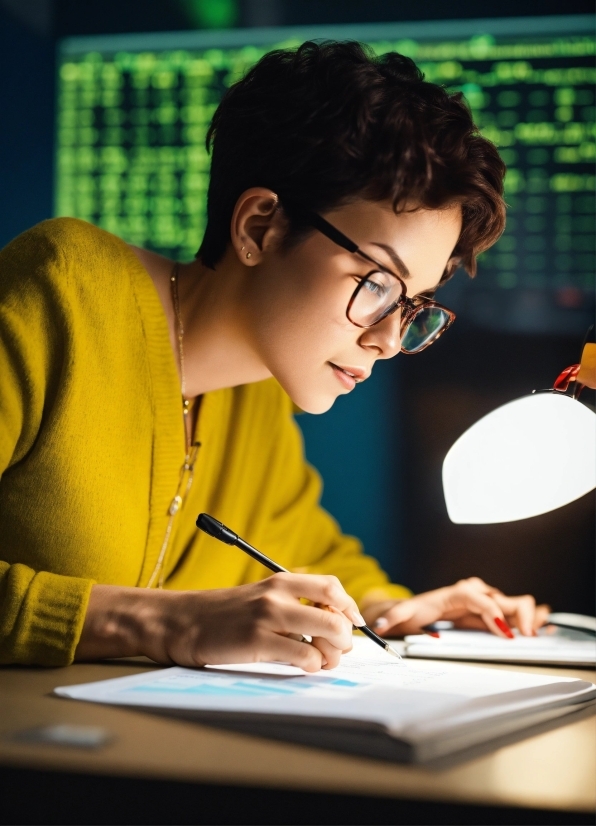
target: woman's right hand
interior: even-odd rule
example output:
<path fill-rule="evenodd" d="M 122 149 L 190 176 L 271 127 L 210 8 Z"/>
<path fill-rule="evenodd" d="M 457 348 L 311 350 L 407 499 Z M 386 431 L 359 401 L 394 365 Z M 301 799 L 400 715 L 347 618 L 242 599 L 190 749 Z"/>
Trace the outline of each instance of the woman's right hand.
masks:
<path fill-rule="evenodd" d="M 355 604 L 334 576 L 280 573 L 253 584 L 208 591 L 158 591 L 100 585 L 93 586 L 85 623 L 75 657 L 76 661 L 143 654 L 160 663 L 194 667 L 210 664 L 269 661 L 288 662 L 310 672 L 337 666 L 342 652 L 352 647 L 352 626 L 365 624 Z M 301 598 L 333 609 L 325 610 L 301 603 Z M 302 635 L 312 636 L 312 645 L 300 640 Z"/>

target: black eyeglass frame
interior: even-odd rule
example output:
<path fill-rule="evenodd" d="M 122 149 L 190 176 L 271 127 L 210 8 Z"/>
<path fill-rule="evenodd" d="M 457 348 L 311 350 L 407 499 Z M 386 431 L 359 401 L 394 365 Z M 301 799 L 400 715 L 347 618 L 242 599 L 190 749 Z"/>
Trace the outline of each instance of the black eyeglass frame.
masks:
<path fill-rule="evenodd" d="M 402 353 L 410 355 L 417 354 L 436 342 L 453 323 L 456 317 L 455 313 L 432 299 L 420 296 L 410 299 L 407 295 L 407 285 L 401 277 L 359 248 L 359 246 L 317 213 L 308 211 L 300 210 L 299 214 L 302 221 L 320 232 L 337 245 L 375 265 L 377 269 L 390 275 L 398 280 L 402 287 L 402 295 L 386 309 L 380 318 L 368 325 L 361 324 L 353 320 L 350 316 L 351 309 L 359 292 L 370 279 L 366 275 L 359 281 L 351 297 L 346 310 L 346 316 L 351 323 L 360 328 L 366 329 L 377 325 L 401 307 L 402 311 L 400 322 L 400 334 L 402 341 L 408 328 L 420 311 L 432 308 L 441 309 L 447 316 L 447 322 L 433 337 L 417 350 L 412 351 L 401 348 Z M 295 208 L 291 210 L 296 214 Z"/>

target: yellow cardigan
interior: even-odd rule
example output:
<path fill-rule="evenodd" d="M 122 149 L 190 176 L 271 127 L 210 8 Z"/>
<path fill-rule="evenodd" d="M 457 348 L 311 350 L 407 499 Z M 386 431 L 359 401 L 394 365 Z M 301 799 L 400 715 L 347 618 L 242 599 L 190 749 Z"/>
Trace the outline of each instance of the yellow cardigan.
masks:
<path fill-rule="evenodd" d="M 150 277 L 127 245 L 120 239 L 85 222 L 66 218 L 46 221 L 19 236 L 0 253 L 0 662 L 60 666 L 72 662 L 93 583 L 147 587 L 163 544 L 171 501 L 177 490 L 185 452 L 180 385 L 163 309 Z M 210 512 L 290 570 L 336 574 L 357 601 L 377 590 L 380 598 L 407 598 L 409 590 L 391 584 L 373 559 L 364 555 L 358 540 L 342 535 L 335 521 L 319 506 L 320 479 L 304 461 L 301 435 L 293 419 L 291 401 L 273 379 L 255 384 L 208 393 L 202 400 L 196 436 L 200 444 L 193 485 L 173 524 L 165 565 L 165 587 L 172 589 L 212 589 L 256 581 L 269 573 L 245 555 L 198 532 L 194 522 L 199 511 Z"/>

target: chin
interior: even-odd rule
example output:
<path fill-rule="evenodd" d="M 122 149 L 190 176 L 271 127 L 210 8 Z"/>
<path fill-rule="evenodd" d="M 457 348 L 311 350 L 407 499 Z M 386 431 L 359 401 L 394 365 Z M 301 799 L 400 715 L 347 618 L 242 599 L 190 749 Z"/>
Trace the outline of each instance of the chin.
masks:
<path fill-rule="evenodd" d="M 339 395 L 343 395 L 337 382 L 329 382 L 327 376 L 309 375 L 307 370 L 303 374 L 277 372 L 271 371 L 281 386 L 297 408 L 303 412 L 315 415 L 320 415 L 331 409 Z"/>
<path fill-rule="evenodd" d="M 300 408 L 303 412 L 315 415 L 319 415 L 326 412 L 331 409 L 337 397 L 322 393 L 320 394 L 298 394 L 299 397 L 295 397 L 289 393 L 295 405 Z"/>

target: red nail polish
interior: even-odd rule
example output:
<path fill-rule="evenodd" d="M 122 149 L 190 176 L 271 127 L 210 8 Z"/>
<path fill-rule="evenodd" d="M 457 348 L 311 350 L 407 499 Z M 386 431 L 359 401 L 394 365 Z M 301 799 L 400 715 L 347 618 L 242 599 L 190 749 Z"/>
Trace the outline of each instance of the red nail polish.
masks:
<path fill-rule="evenodd" d="M 494 617 L 494 621 L 498 628 L 510 639 L 514 639 L 514 635 L 511 630 L 511 629 L 505 621 L 498 617 Z"/>
<path fill-rule="evenodd" d="M 425 632 L 430 636 L 436 638 L 440 638 L 440 634 L 437 632 L 427 631 L 429 632 Z"/>

